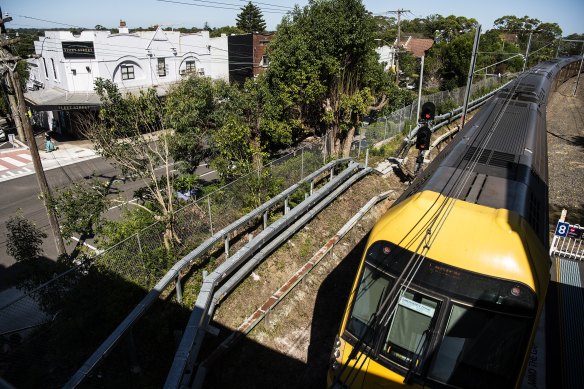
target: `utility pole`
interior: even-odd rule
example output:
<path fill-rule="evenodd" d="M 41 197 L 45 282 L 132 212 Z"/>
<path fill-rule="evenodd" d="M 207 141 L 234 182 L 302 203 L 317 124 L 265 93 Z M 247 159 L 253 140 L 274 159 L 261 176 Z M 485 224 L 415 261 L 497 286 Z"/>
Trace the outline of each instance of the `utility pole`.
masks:
<path fill-rule="evenodd" d="M 36 142 L 31 125 L 28 119 L 25 102 L 19 75 L 15 70 L 17 62 L 21 59 L 11 53 L 6 47 L 19 39 L 6 39 L 4 23 L 11 19 L 3 19 L 2 14 L 0 9 L 0 21 L 2 34 L 0 36 L 0 71 L 7 74 L 8 79 L 11 84 L 15 94 L 15 99 L 16 111 L 12 110 L 13 117 L 19 117 L 22 126 L 29 146 L 37 179 L 44 204 L 46 208 L 56 247 L 59 255 L 66 254 L 66 250 L 64 245 L 57 218 L 54 210 L 51 206 L 51 194 L 41 162 Z M 10 109 L 14 109 L 12 105 Z"/>
<path fill-rule="evenodd" d="M 395 14 L 397 15 L 397 24 L 398 30 L 397 35 L 396 56 L 396 82 L 399 87 L 399 47 L 401 40 L 401 15 L 402 13 L 411 12 L 410 10 L 398 9 L 399 10 L 392 11 L 388 11 L 388 13 Z"/>
<path fill-rule="evenodd" d="M 525 55 L 524 61 L 523 72 L 525 71 L 527 65 L 529 54 L 530 47 L 532 38 L 533 31 L 530 31 L 528 42 Z"/>

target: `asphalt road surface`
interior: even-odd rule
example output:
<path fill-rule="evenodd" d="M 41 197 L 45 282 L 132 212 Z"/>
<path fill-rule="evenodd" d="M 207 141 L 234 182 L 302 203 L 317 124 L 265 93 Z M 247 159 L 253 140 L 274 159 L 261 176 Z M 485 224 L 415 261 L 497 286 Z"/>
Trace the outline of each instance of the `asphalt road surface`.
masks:
<path fill-rule="evenodd" d="M 8 267 L 15 263 L 14 259 L 6 253 L 6 223 L 10 217 L 16 214 L 17 210 L 21 209 L 25 218 L 35 223 L 39 228 L 47 233 L 48 237 L 43 244 L 44 255 L 49 258 L 56 259 L 57 253 L 47 214 L 43 204 L 39 197 L 39 189 L 37 177 L 33 174 L 0 183 L 0 280 Z M 112 180 L 112 195 L 119 197 L 120 196 L 130 201 L 135 190 L 143 186 L 140 181 L 123 180 L 123 175 L 103 158 L 97 158 L 47 171 L 46 176 L 51 189 L 59 188 L 75 182 L 79 182 L 96 177 L 103 181 Z M 121 211 L 119 206 L 107 213 L 106 218 L 111 219 L 119 218 Z M 214 178 L 207 167 L 201 166 L 196 173 L 207 178 Z M 74 247 L 76 242 L 74 241 L 66 248 L 69 253 Z"/>

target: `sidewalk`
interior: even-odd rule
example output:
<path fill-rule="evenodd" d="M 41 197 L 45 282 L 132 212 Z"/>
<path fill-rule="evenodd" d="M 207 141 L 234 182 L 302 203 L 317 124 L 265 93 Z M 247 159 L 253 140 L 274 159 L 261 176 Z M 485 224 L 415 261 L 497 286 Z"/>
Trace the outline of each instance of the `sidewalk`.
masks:
<path fill-rule="evenodd" d="M 44 135 L 42 134 L 35 137 L 39 150 L 42 165 L 45 171 L 73 164 L 98 157 L 92 147 L 91 141 L 83 140 L 69 140 L 61 142 L 57 141 L 56 144 L 57 149 L 49 153 L 45 152 L 44 143 Z M 35 173 L 31 155 L 27 146 L 17 140 L 13 148 L 0 150 L 0 182 L 7 181 Z"/>

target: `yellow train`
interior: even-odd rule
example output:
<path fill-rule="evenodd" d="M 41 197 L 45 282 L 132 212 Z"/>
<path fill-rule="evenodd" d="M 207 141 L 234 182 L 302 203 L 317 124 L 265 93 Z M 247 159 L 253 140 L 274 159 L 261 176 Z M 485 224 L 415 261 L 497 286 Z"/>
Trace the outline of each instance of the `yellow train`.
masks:
<path fill-rule="evenodd" d="M 330 388 L 385 388 L 406 386 L 441 388 L 504 388 L 520 386 L 543 305 L 549 280 L 548 232 L 547 159 L 545 107 L 549 93 L 560 82 L 572 76 L 577 69 L 577 58 L 572 57 L 543 63 L 519 76 L 517 80 L 492 98 L 396 202 L 371 231 L 333 351 L 327 380 Z"/>

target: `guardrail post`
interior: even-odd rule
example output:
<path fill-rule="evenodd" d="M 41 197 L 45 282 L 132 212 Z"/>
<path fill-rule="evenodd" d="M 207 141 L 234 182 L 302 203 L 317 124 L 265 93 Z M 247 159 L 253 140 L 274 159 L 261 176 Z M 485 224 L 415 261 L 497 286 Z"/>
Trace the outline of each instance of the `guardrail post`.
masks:
<path fill-rule="evenodd" d="M 208 274 L 208 271 L 207 270 L 203 270 L 202 274 L 203 280 L 204 282 L 205 278 L 207 278 Z"/>
<path fill-rule="evenodd" d="M 365 161 L 364 165 L 366 169 L 368 166 L 369 150 L 370 149 L 366 149 Z"/>
<path fill-rule="evenodd" d="M 286 215 L 289 211 L 289 206 L 288 201 L 289 203 L 289 197 L 286 197 L 284 203 L 284 215 Z"/>
<path fill-rule="evenodd" d="M 330 176 L 329 181 L 331 181 L 334 177 L 334 168 L 331 168 L 330 171 Z"/>
<path fill-rule="evenodd" d="M 177 297 L 177 301 L 180 303 L 182 303 L 182 297 L 183 297 L 181 281 L 181 277 L 180 272 L 179 274 L 176 278 L 175 289 L 176 289 Z"/>
<path fill-rule="evenodd" d="M 229 256 L 229 234 L 226 234 L 224 238 L 224 249 L 226 258 L 230 257 Z"/>
<path fill-rule="evenodd" d="M 136 355 L 136 351 L 134 338 L 133 333 L 133 329 L 130 329 L 128 333 L 128 339 L 127 337 L 128 345 L 128 349 L 130 361 L 131 369 L 130 369 L 133 374 L 138 374 L 142 371 L 138 363 Z"/>
<path fill-rule="evenodd" d="M 263 217 L 263 229 L 265 230 L 267 228 L 268 222 L 268 212 L 266 212 L 268 211 L 264 212 Z"/>
<path fill-rule="evenodd" d="M 310 196 L 312 196 L 314 188 L 314 181 L 311 181 L 310 184 Z"/>

